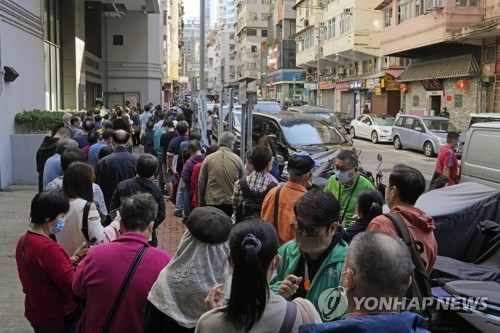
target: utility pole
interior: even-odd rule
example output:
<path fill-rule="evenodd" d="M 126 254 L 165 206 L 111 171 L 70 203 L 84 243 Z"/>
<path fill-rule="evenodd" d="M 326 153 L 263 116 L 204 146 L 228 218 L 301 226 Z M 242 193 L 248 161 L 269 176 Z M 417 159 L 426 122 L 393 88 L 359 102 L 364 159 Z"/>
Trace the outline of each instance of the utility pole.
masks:
<path fill-rule="evenodd" d="M 321 49 L 320 40 L 321 30 L 319 25 L 317 28 L 318 33 L 317 38 L 318 42 L 317 53 L 317 62 L 316 81 L 316 105 L 320 105 L 320 92 L 319 88 L 320 76 L 320 63 Z"/>
<path fill-rule="evenodd" d="M 205 0 L 200 0 L 200 42 L 204 43 L 200 47 L 200 99 L 199 97 L 200 102 L 198 114 L 198 118 L 200 121 L 200 125 L 202 137 L 202 143 L 206 145 L 208 144 L 207 138 L 206 123 L 206 96 L 205 67 L 205 28 Z"/>
<path fill-rule="evenodd" d="M 217 133 L 217 138 L 220 138 L 224 130 L 224 123 L 223 125 L 224 119 L 224 114 L 223 110 L 224 104 L 223 100 L 224 80 L 224 68 L 225 62 L 224 64 L 224 59 L 225 58 L 221 59 L 221 66 L 220 70 L 221 76 L 221 81 L 219 99 L 219 106 L 220 104 L 219 111 L 219 115 Z"/>

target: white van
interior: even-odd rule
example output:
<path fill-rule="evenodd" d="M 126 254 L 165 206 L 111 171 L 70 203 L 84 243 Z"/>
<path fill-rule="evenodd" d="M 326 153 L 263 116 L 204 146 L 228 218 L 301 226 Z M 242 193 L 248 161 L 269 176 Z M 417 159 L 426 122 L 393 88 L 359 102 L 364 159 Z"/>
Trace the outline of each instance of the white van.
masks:
<path fill-rule="evenodd" d="M 472 113 L 470 114 L 471 118 L 469 128 L 474 124 L 476 123 L 491 122 L 496 122 L 500 121 L 500 113 Z"/>
<path fill-rule="evenodd" d="M 500 189 L 500 122 L 486 122 L 484 123 L 476 123 L 471 126 L 469 130 L 463 152 L 461 164 L 461 182 L 471 181 L 483 184 L 492 187 Z"/>

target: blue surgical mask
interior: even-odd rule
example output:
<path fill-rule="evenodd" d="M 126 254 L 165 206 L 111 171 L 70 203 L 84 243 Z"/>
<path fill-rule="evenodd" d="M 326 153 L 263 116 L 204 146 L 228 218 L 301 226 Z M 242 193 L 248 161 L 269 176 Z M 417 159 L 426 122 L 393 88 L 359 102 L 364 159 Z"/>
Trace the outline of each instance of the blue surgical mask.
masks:
<path fill-rule="evenodd" d="M 50 231 L 51 234 L 56 234 L 62 231 L 64 227 L 65 223 L 65 219 L 64 218 L 62 219 L 58 219 L 58 221 L 56 227 L 52 227 Z"/>
<path fill-rule="evenodd" d="M 352 178 L 350 177 L 349 176 L 349 171 L 344 171 L 336 170 L 335 174 L 337 179 L 343 184 L 347 183 Z"/>

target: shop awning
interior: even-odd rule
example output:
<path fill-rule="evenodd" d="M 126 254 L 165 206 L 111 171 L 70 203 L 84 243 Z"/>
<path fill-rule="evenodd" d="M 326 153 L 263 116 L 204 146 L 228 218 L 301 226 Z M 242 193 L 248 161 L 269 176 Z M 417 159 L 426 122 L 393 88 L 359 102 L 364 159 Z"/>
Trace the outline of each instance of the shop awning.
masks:
<path fill-rule="evenodd" d="M 423 80 L 440 79 L 460 77 L 476 76 L 480 74 L 481 70 L 475 58 L 471 55 L 466 55 L 464 56 L 460 56 L 440 59 L 417 63 L 412 63 L 401 75 L 396 78 L 398 82 L 420 81 Z"/>
<path fill-rule="evenodd" d="M 390 75 L 396 77 L 400 75 L 405 69 L 403 68 L 401 69 L 383 69 L 383 70 L 376 73 L 372 74 L 367 77 L 367 79 L 371 79 L 383 77 L 387 75 Z"/>

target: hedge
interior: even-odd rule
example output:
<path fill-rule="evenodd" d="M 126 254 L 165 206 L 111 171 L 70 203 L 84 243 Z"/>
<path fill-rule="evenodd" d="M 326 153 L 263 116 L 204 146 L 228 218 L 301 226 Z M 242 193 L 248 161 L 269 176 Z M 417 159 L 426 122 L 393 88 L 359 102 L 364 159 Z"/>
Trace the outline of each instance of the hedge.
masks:
<path fill-rule="evenodd" d="M 86 114 L 86 111 L 70 110 L 59 110 L 55 111 L 51 110 L 36 110 L 25 110 L 15 115 L 15 123 L 16 133 L 21 134 L 32 134 L 51 133 L 53 127 L 56 122 L 61 122 L 65 113 L 68 112 L 81 117 L 83 120 Z"/>

